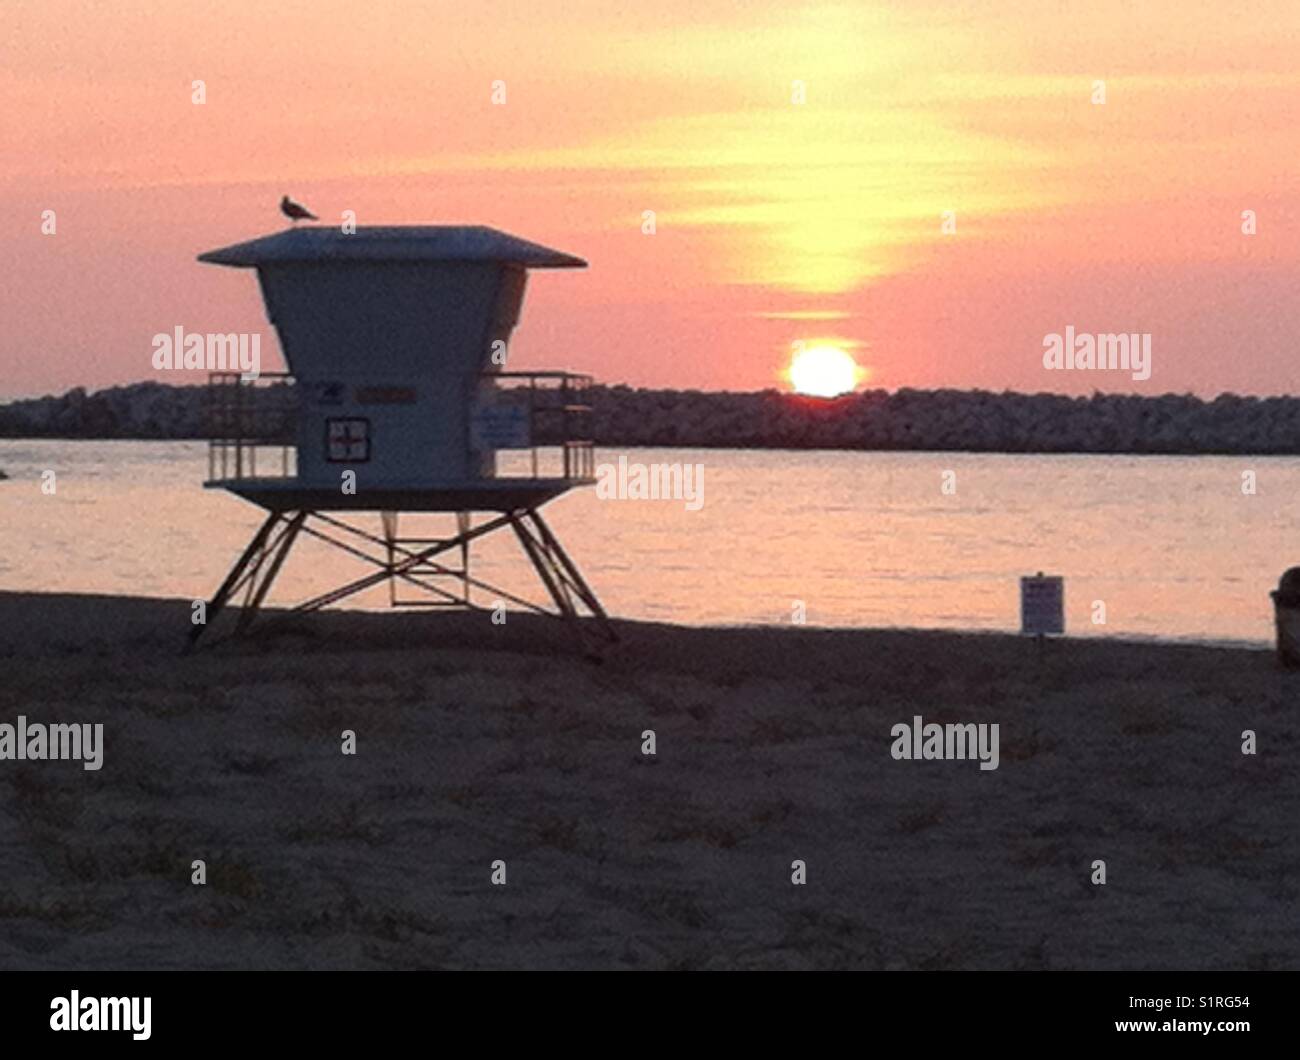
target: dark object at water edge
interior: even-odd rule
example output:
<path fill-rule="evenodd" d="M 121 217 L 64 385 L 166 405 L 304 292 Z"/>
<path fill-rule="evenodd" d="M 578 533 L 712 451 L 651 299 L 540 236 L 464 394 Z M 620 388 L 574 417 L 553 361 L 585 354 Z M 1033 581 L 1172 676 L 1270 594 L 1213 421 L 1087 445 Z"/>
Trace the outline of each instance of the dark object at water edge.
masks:
<path fill-rule="evenodd" d="M 1269 593 L 1274 603 L 1278 658 L 1282 665 L 1291 668 L 1300 668 L 1300 567 L 1292 567 L 1284 572 L 1276 590 Z"/>

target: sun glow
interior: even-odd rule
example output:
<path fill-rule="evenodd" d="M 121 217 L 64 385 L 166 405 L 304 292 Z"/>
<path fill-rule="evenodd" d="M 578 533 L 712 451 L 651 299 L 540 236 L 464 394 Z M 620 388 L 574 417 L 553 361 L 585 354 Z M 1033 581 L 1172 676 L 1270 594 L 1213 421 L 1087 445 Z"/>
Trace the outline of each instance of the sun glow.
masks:
<path fill-rule="evenodd" d="M 835 397 L 852 391 L 856 388 L 862 371 L 852 356 L 844 350 L 834 346 L 820 345 L 796 351 L 792 359 L 788 374 L 791 385 L 797 393 L 821 397 Z"/>

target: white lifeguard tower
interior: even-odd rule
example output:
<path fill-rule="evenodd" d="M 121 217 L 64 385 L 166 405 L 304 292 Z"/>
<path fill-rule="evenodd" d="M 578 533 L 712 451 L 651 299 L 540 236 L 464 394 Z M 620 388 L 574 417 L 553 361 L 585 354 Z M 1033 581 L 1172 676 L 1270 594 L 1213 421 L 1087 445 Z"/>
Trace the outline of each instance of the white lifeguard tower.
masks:
<path fill-rule="evenodd" d="M 192 627 L 191 642 L 197 641 L 231 601 L 244 594 L 235 632 L 244 631 L 253 621 L 300 533 L 310 534 L 376 567 L 373 572 L 295 606 L 292 613 L 311 611 L 388 581 L 391 606 L 474 607 L 472 589 L 548 614 L 532 602 L 470 576 L 470 542 L 507 526 L 514 531 L 561 617 L 577 621 L 584 609 L 601 633 L 613 637 L 603 608 L 540 515 L 541 505 L 574 487 L 595 482 L 587 376 L 558 371 L 505 372 L 506 345 L 520 314 L 528 268 L 585 268 L 584 260 L 481 226 L 401 226 L 357 228 L 300 227 L 199 255 L 199 262 L 256 269 L 269 319 L 276 328 L 289 372 L 243 379 L 237 371 L 213 373 L 209 388 L 210 439 L 208 488 L 226 489 L 267 510 L 268 516 L 209 603 L 206 624 Z M 400 513 L 446 513 L 454 517 L 455 530 L 444 537 L 401 537 Z M 381 515 L 378 535 L 348 520 L 362 511 Z"/>

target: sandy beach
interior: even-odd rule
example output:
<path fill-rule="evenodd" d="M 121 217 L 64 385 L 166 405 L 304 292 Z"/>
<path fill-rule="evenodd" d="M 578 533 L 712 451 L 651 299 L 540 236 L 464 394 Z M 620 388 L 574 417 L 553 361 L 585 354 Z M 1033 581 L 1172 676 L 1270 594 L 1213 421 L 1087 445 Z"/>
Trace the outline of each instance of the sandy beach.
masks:
<path fill-rule="evenodd" d="M 188 601 L 0 593 L 0 722 L 103 723 L 104 768 L 88 772 L 75 762 L 0 761 L 0 966 L 7 968 L 450 968 L 1267 969 L 1300 967 L 1300 926 L 1294 914 L 1300 870 L 1300 729 L 1296 709 L 1300 675 L 1279 670 L 1270 652 L 1109 641 L 1034 643 L 1009 636 L 787 628 L 692 629 L 621 622 L 622 642 L 597 664 L 574 651 L 562 625 L 512 614 L 503 628 L 482 615 L 322 613 L 278 635 L 179 653 L 190 618 Z M 889 730 L 919 714 L 928 722 L 998 723 L 1001 763 L 894 761 Z M 1241 754 L 1242 730 L 1257 731 L 1259 754 Z M 190 883 L 192 860 L 207 861 L 207 885 Z M 357 755 L 340 754 L 342 730 L 356 731 Z M 1107 885 L 1089 883 L 1094 859 L 1106 861 Z M 807 863 L 807 885 L 791 885 L 793 860 Z M 655 730 L 657 755 L 641 754 L 644 730 Z M 490 883 L 496 859 L 507 864 L 507 885 Z"/>

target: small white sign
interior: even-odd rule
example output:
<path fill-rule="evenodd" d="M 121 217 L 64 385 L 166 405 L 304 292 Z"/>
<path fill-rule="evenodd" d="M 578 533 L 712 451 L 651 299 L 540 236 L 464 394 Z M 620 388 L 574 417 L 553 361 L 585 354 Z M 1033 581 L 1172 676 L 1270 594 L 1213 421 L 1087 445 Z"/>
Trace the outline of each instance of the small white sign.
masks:
<path fill-rule="evenodd" d="M 1032 635 L 1063 634 L 1065 630 L 1064 621 L 1064 579 L 1059 576 L 1045 576 L 1041 574 L 1033 577 L 1022 577 L 1020 581 L 1022 633 Z"/>
<path fill-rule="evenodd" d="M 484 451 L 500 449 L 526 449 L 532 446 L 528 410 L 519 404 L 478 404 L 472 412 L 470 424 L 470 439 L 472 448 L 477 451 Z"/>

